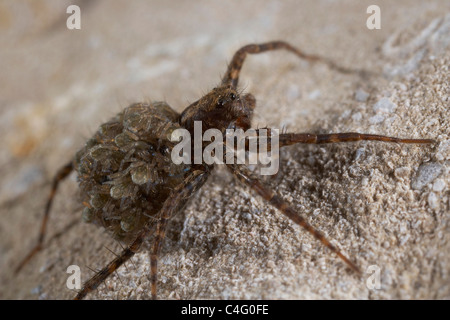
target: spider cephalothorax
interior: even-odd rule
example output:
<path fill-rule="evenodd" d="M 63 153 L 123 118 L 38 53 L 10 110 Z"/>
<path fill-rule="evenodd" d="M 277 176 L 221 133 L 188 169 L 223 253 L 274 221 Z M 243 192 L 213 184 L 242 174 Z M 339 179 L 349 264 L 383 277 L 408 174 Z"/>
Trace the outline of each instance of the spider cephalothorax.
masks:
<path fill-rule="evenodd" d="M 193 133 L 194 121 L 202 121 L 202 133 L 209 129 L 217 129 L 224 133 L 226 129 L 233 128 L 240 128 L 246 131 L 251 125 L 251 121 L 256 101 L 252 94 L 247 94 L 239 95 L 236 89 L 229 85 L 223 85 L 213 89 L 203 97 L 186 108 L 181 115 L 180 120 L 180 125 Z"/>
<path fill-rule="evenodd" d="M 213 165 L 203 163 L 192 165 L 183 163 L 176 165 L 170 157 L 174 144 L 170 137 L 176 129 L 185 129 L 192 134 L 196 120 L 202 123 L 202 131 L 217 129 L 223 134 L 227 129 L 249 129 L 256 102 L 252 95 L 239 93 L 237 89 L 240 71 L 247 55 L 280 49 L 285 49 L 310 62 L 320 61 L 341 72 L 357 72 L 340 67 L 326 59 L 306 54 L 285 42 L 275 41 L 270 43 L 246 45 L 236 52 L 219 86 L 186 108 L 180 115 L 164 102 L 133 104 L 103 125 L 76 155 L 72 161 L 60 169 L 54 179 L 41 227 L 38 243 L 19 265 L 17 271 L 21 269 L 34 254 L 41 250 L 51 205 L 59 183 L 75 169 L 78 175 L 82 200 L 85 207 L 83 214 L 84 220 L 104 226 L 118 239 L 127 243 L 127 247 L 112 261 L 84 284 L 75 298 L 80 299 L 93 290 L 126 261 L 138 251 L 145 239 L 153 236 L 153 245 L 150 256 L 151 265 L 150 280 L 152 297 L 157 298 L 157 263 L 168 220 L 181 209 L 191 196 L 205 183 Z M 251 188 L 260 196 L 296 224 L 300 226 L 333 252 L 353 270 L 359 274 L 359 268 L 307 221 L 277 193 L 273 191 L 243 165 L 226 162 L 227 168 L 244 184 Z M 333 134 L 283 133 L 279 135 L 279 147 L 300 143 L 316 144 L 368 140 L 403 143 L 433 143 L 428 139 L 406 139 L 350 132 Z"/>

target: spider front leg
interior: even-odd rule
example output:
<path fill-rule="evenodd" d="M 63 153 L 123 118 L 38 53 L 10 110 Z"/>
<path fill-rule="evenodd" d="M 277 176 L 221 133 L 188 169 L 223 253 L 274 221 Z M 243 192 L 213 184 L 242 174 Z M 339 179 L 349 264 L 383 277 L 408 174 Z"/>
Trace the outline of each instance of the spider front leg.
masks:
<path fill-rule="evenodd" d="M 198 189 L 205 183 L 209 175 L 209 171 L 194 171 L 192 175 L 187 178 L 184 182 L 173 191 L 171 196 L 166 201 L 161 211 L 161 216 L 157 225 L 157 229 L 150 258 L 150 264 L 151 268 L 150 273 L 151 293 L 154 300 L 157 298 L 157 266 L 158 258 L 163 241 L 165 237 L 166 228 L 168 220 L 176 213 L 182 209 L 191 196 L 193 196 Z M 163 210 L 166 206 L 167 202 L 167 209 Z"/>
<path fill-rule="evenodd" d="M 15 273 L 18 273 L 30 260 L 35 254 L 41 250 L 46 231 L 47 224 L 52 203 L 60 182 L 67 178 L 69 174 L 73 171 L 73 163 L 71 162 L 59 169 L 57 173 L 53 179 L 51 191 L 48 198 L 43 219 L 42 219 L 40 231 L 37 243 L 33 248 L 15 269 Z"/>
<path fill-rule="evenodd" d="M 437 141 L 430 139 L 419 139 L 401 138 L 379 135 L 358 133 L 354 132 L 350 132 L 346 133 L 319 134 L 303 133 L 283 133 L 278 135 L 278 147 L 284 147 L 300 143 L 307 144 L 317 144 L 336 143 L 362 141 L 376 141 L 407 144 L 433 144 Z M 256 137 L 267 136 L 267 148 L 269 152 L 272 147 L 272 139 L 271 141 L 272 132 L 272 128 L 261 128 L 256 130 Z M 248 151 L 251 139 L 255 139 L 255 137 L 247 137 L 246 142 L 246 147 Z M 264 132 L 262 135 L 262 129 Z"/>
<path fill-rule="evenodd" d="M 189 199 L 206 181 L 208 175 L 207 171 L 196 170 L 192 173 L 179 185 L 172 191 L 170 196 L 165 201 L 159 213 L 156 228 L 156 232 L 151 255 L 150 257 L 151 265 L 150 278 L 152 299 L 156 299 L 157 289 L 157 262 L 160 250 L 164 239 L 167 222 L 174 214 L 180 210 Z M 153 229 L 154 220 L 150 220 L 138 235 L 134 241 L 119 255 L 104 268 L 96 274 L 84 284 L 82 289 L 76 295 L 75 300 L 83 299 L 87 294 L 94 290 L 102 283 L 116 270 L 124 263 L 132 257 L 139 249 L 144 241 L 150 234 Z"/>
<path fill-rule="evenodd" d="M 228 169 L 243 183 L 250 187 L 252 189 L 271 205 L 277 209 L 295 223 L 301 226 L 340 258 L 353 270 L 360 275 L 361 273 L 360 269 L 336 247 L 330 243 L 330 241 L 320 232 L 313 227 L 300 215 L 279 195 L 263 184 L 260 180 L 253 176 L 248 169 L 241 165 L 241 166 L 234 164 L 227 164 Z"/>
<path fill-rule="evenodd" d="M 357 132 L 349 132 L 347 133 L 319 134 L 299 133 L 290 133 L 280 134 L 279 139 L 279 143 L 280 147 L 291 145 L 298 143 L 315 144 L 335 143 L 361 141 L 375 141 L 399 143 L 410 144 L 432 144 L 436 142 L 431 139 L 414 139 L 406 138 L 408 139 L 380 135 L 356 133 Z"/>
<path fill-rule="evenodd" d="M 261 44 L 253 44 L 247 45 L 238 50 L 234 55 L 222 80 L 222 85 L 230 85 L 234 88 L 236 88 L 238 83 L 241 70 L 247 54 L 256 54 L 270 51 L 283 49 L 292 52 L 300 58 L 312 62 L 321 62 L 327 64 L 329 67 L 342 73 L 357 73 L 363 76 L 371 72 L 366 71 L 349 69 L 338 65 L 332 61 L 326 58 L 315 55 L 306 54 L 297 48 L 284 41 L 273 41 Z"/>

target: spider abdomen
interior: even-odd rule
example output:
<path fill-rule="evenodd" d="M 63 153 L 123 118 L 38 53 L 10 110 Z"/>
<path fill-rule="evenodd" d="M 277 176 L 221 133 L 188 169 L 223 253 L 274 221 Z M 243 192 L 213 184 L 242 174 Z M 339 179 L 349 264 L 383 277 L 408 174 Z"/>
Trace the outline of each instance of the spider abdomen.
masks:
<path fill-rule="evenodd" d="M 133 104 L 107 122 L 101 125 L 98 131 L 94 135 L 76 155 L 74 165 L 78 175 L 81 197 L 84 205 L 83 218 L 86 222 L 91 222 L 104 227 L 113 234 L 115 238 L 126 243 L 132 240 L 145 224 L 156 215 L 173 188 L 182 182 L 190 168 L 188 165 L 175 165 L 170 156 L 173 143 L 169 140 L 173 130 L 181 128 L 177 121 L 179 115 L 165 103 L 161 102 L 149 103 L 142 103 Z"/>

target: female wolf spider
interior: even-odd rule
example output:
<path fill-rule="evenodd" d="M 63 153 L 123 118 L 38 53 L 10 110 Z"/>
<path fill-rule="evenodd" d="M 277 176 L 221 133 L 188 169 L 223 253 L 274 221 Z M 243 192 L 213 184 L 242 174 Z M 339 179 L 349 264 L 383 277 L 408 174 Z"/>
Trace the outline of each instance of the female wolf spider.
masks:
<path fill-rule="evenodd" d="M 340 72 L 349 73 L 356 71 L 343 68 L 324 58 L 306 54 L 282 40 L 259 44 L 251 44 L 243 47 L 235 53 L 220 84 L 198 100 L 190 105 L 180 114 L 163 102 L 133 104 L 103 125 L 76 155 L 73 160 L 60 169 L 54 178 L 50 194 L 48 198 L 37 244 L 15 270 L 20 270 L 42 247 L 51 205 L 59 184 L 75 169 L 78 174 L 80 191 L 84 207 L 83 220 L 105 227 L 117 239 L 127 245 L 120 254 L 105 267 L 88 280 L 74 298 L 81 299 L 94 290 L 110 275 L 137 252 L 146 238 L 154 237 L 150 257 L 150 281 L 152 298 L 157 298 L 157 268 L 158 258 L 165 235 L 168 220 L 181 210 L 188 200 L 205 182 L 214 166 L 205 163 L 189 165 L 185 164 L 176 165 L 171 161 L 170 152 L 175 144 L 170 139 L 172 131 L 181 128 L 187 129 L 192 135 L 195 121 L 202 121 L 202 131 L 212 128 L 218 129 L 224 134 L 227 128 L 246 130 L 250 128 L 256 101 L 252 94 L 239 92 L 237 88 L 240 72 L 247 54 L 254 54 L 281 49 L 288 50 L 303 59 L 313 62 L 319 61 Z M 227 168 L 244 184 L 252 189 L 271 205 L 308 232 L 345 262 L 348 267 L 360 275 L 360 269 L 322 234 L 312 226 L 277 193 L 268 187 L 243 165 L 226 164 Z M 428 139 L 407 139 L 351 132 L 329 134 L 285 133 L 279 134 L 279 147 L 298 143 L 317 144 L 371 140 L 388 142 L 429 144 L 434 142 Z"/>

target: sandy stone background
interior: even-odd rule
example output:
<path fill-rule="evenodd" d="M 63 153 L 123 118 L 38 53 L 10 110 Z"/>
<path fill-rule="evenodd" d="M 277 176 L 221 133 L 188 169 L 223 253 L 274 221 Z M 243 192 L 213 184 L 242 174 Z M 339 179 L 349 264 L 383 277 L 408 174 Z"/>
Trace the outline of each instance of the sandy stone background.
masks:
<path fill-rule="evenodd" d="M 439 142 L 434 146 L 403 145 L 366 142 L 316 146 L 297 145 L 281 150 L 280 172 L 263 180 L 276 190 L 314 226 L 322 231 L 363 269 L 364 274 L 360 279 L 324 247 L 236 181 L 223 167 L 218 169 L 185 210 L 172 221 L 161 253 L 158 296 L 162 299 L 450 299 L 450 148 L 449 127 L 450 1 L 390 1 L 57 1 L 0 1 L 0 133 L 2 144 L 0 155 L 0 299 L 69 299 L 75 294 L 66 287 L 68 265 L 80 265 L 83 282 L 112 259 L 121 247 L 100 229 L 80 221 L 71 228 L 66 227 L 81 218 L 81 206 L 77 200 L 75 173 L 62 185 L 54 202 L 45 249 L 16 276 L 12 270 L 35 243 L 52 176 L 100 125 L 131 102 L 163 99 L 179 111 L 217 84 L 234 52 L 244 44 L 278 39 L 287 41 L 307 52 L 328 57 L 343 66 L 368 70 L 378 74 L 369 78 L 341 74 L 321 64 L 309 64 L 286 52 L 275 52 L 248 58 L 241 77 L 242 88 L 256 96 L 258 103 L 254 126 L 285 127 L 287 131 L 323 133 L 353 131 L 416 138 L 433 138 Z M 92 299 L 148 299 L 149 243 L 143 250 L 87 298 Z M 81 7 L 81 30 L 66 29 L 66 7 L 74 3 Z M 372 3 L 381 6 L 381 30 L 366 29 L 367 9 Z M 368 280 L 379 279 L 378 290 L 367 285 Z"/>

